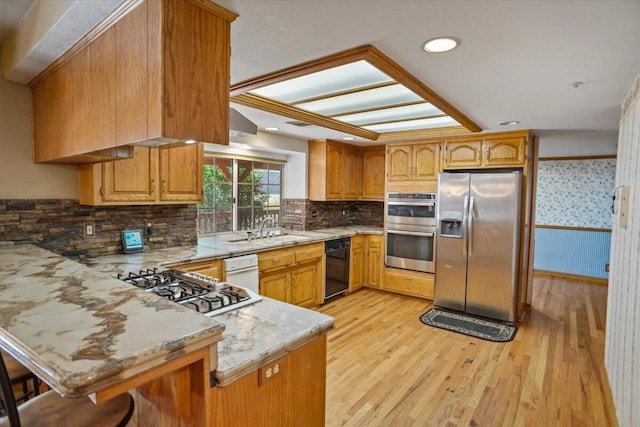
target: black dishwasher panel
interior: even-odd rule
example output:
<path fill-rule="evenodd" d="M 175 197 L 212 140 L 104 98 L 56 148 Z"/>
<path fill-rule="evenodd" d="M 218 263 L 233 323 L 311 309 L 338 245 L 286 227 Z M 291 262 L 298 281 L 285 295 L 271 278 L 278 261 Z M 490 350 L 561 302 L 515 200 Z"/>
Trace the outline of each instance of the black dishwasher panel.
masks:
<path fill-rule="evenodd" d="M 343 294 L 347 291 L 349 286 L 350 238 L 344 238 L 331 240 L 325 242 L 326 265 L 325 276 L 326 277 L 324 298 L 325 300 L 338 295 Z"/>

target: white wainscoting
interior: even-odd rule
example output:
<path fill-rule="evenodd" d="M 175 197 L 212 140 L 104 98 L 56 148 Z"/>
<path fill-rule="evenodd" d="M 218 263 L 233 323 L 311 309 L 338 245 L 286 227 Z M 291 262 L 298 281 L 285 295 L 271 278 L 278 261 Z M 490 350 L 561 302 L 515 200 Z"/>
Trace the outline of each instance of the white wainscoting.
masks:
<path fill-rule="evenodd" d="M 619 425 L 623 427 L 636 427 L 640 425 L 640 248 L 640 73 L 636 79 L 623 106 L 620 128 L 616 170 L 616 186 L 626 185 L 630 188 L 628 225 L 626 229 L 613 224 L 611 242 L 611 269 L 609 281 L 605 357 L 605 364 L 611 387 Z"/>

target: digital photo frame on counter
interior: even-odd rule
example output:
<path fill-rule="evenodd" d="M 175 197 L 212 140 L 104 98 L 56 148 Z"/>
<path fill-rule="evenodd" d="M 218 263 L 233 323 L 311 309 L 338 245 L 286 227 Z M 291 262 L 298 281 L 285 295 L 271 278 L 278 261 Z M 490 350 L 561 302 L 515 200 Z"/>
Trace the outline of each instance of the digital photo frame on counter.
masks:
<path fill-rule="evenodd" d="M 123 249 L 124 254 L 142 252 L 144 248 L 143 237 L 143 231 L 140 229 L 132 229 L 128 230 L 121 230 Z"/>

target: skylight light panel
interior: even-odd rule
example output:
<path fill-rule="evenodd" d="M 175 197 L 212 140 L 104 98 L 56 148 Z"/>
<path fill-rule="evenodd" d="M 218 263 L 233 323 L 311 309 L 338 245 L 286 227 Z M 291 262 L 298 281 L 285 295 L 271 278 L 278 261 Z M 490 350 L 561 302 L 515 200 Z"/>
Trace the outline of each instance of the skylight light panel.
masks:
<path fill-rule="evenodd" d="M 328 116 L 356 111 L 390 106 L 423 100 L 422 98 L 400 84 L 390 86 L 382 87 L 333 97 L 305 103 L 295 105 L 301 109 Z"/>
<path fill-rule="evenodd" d="M 419 104 L 388 108 L 378 110 L 333 117 L 338 120 L 355 125 L 361 125 L 371 123 L 396 121 L 400 121 L 419 118 L 423 118 L 429 116 L 443 115 L 443 112 L 429 103 L 424 102 Z"/>
<path fill-rule="evenodd" d="M 266 86 L 253 90 L 249 93 L 273 99 L 286 103 L 291 103 L 302 100 L 340 92 L 394 81 L 390 77 L 364 60 L 355 62 L 313 73 Z"/>
<path fill-rule="evenodd" d="M 440 117 L 424 119 L 404 121 L 389 123 L 368 126 L 364 126 L 365 129 L 380 133 L 383 133 L 399 131 L 436 128 L 454 126 L 459 126 L 459 123 L 447 115 L 446 117 Z"/>

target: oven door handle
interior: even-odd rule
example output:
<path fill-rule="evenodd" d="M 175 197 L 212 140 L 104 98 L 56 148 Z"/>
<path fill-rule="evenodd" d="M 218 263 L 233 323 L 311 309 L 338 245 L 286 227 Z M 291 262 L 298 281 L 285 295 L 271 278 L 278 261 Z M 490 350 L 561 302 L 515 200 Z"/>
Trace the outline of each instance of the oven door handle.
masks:
<path fill-rule="evenodd" d="M 389 234 L 399 234 L 415 236 L 426 237 L 433 237 L 434 233 L 414 232 L 410 231 L 392 230 L 387 230 L 388 235 Z"/>
<path fill-rule="evenodd" d="M 397 205 L 404 206 L 419 206 L 434 207 L 436 204 L 436 202 L 421 202 L 417 203 L 411 202 L 412 203 L 402 202 L 396 202 L 388 201 L 387 204 L 390 205 L 399 206 Z"/>

